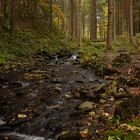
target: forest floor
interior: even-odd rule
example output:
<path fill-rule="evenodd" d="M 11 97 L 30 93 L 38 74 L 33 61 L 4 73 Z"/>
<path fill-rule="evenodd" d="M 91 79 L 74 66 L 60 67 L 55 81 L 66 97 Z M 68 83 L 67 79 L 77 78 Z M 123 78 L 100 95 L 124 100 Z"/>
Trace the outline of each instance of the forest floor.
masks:
<path fill-rule="evenodd" d="M 110 140 L 115 139 L 136 140 L 140 140 L 140 53 L 128 54 L 123 50 L 118 50 L 115 54 L 108 51 L 103 59 L 104 67 L 100 66 L 97 67 L 98 63 L 82 64 L 79 58 L 75 59 L 75 56 L 69 57 L 59 57 L 46 61 L 42 55 L 38 54 L 32 57 L 28 63 L 15 63 L 11 62 L 1 66 L 0 83 L 0 139 L 3 140 L 99 140 Z M 100 75 L 99 71 L 103 71 L 100 77 L 95 75 Z M 98 70 L 91 69 L 90 65 Z"/>
<path fill-rule="evenodd" d="M 130 92 L 131 92 L 136 95 L 139 95 L 140 93 L 140 85 L 139 81 L 140 77 L 140 52 L 129 53 L 127 52 L 123 49 L 118 49 L 118 51 L 114 53 L 113 51 L 113 53 L 109 52 L 106 53 L 105 58 L 105 63 L 109 65 L 111 69 L 114 69 L 119 73 L 121 74 L 118 76 L 122 76 L 126 81 L 126 86 L 128 86 Z M 110 77 L 106 77 L 107 80 Z"/>

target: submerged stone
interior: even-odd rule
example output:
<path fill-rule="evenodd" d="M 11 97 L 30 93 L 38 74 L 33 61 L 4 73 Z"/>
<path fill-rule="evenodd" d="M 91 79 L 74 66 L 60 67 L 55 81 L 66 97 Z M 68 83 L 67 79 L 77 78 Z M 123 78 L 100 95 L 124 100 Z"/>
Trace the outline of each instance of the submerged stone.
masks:
<path fill-rule="evenodd" d="M 4 121 L 0 119 L 0 126 L 2 126 L 3 125 L 7 123 L 5 122 Z"/>
<path fill-rule="evenodd" d="M 84 110 L 85 109 L 89 109 L 89 110 L 93 108 L 94 107 L 92 102 L 86 101 L 84 102 L 78 106 L 78 109 Z"/>
<path fill-rule="evenodd" d="M 5 140 L 45 140 L 45 138 L 43 137 L 32 136 L 23 134 L 15 133 L 6 133 L 4 134 L 0 134 L 0 139 Z"/>
<path fill-rule="evenodd" d="M 79 132 L 77 131 L 63 131 L 56 136 L 56 140 L 81 140 L 82 138 Z"/>

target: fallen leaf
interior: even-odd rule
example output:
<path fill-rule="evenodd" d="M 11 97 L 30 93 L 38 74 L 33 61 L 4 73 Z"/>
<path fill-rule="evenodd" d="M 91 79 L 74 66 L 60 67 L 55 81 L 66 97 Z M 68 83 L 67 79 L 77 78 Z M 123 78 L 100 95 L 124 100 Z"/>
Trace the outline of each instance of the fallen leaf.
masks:
<path fill-rule="evenodd" d="M 120 128 L 122 128 L 122 129 L 126 127 L 127 129 L 127 131 L 131 131 L 140 130 L 140 128 L 135 126 L 131 126 L 125 123 L 123 124 L 122 125 L 121 123 Z"/>
<path fill-rule="evenodd" d="M 87 138 L 88 136 L 88 129 L 86 129 L 80 132 L 80 133 L 83 138 Z"/>
<path fill-rule="evenodd" d="M 18 114 L 18 118 L 26 118 L 28 116 L 25 114 Z"/>

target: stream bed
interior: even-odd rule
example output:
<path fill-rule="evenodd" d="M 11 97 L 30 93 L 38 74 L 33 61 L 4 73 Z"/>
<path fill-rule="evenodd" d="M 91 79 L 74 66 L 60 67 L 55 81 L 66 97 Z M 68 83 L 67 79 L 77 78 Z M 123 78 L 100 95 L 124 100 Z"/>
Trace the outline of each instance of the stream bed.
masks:
<path fill-rule="evenodd" d="M 105 96 L 104 94 L 99 98 L 96 91 L 98 91 L 100 86 L 109 82 L 95 75 L 94 72 L 80 67 L 80 65 L 74 62 L 70 61 L 65 61 L 59 62 L 53 61 L 49 63 L 40 62 L 34 67 L 30 69 L 22 68 L 18 68 L 14 70 L 10 70 L 7 75 L 7 79 L 1 83 L 0 94 L 0 140 L 81 140 L 102 139 L 103 135 L 103 131 L 99 128 L 105 129 L 107 121 L 112 118 L 114 110 L 114 98 L 111 96 Z M 88 136 L 86 135 L 88 130 Z"/>

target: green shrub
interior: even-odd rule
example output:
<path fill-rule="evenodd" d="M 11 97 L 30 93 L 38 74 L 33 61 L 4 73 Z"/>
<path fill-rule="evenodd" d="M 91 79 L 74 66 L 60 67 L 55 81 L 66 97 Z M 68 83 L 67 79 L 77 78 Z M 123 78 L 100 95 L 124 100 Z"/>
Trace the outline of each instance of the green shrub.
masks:
<path fill-rule="evenodd" d="M 138 47 L 140 47 L 140 33 L 137 33 L 135 37 L 135 45 Z"/>
<path fill-rule="evenodd" d="M 140 120 L 138 119 L 134 119 L 132 120 L 131 120 L 125 123 L 121 124 L 120 122 L 118 123 L 116 128 L 115 129 L 111 129 L 107 130 L 105 135 L 104 140 L 137 140 L 138 136 L 140 132 Z"/>
<path fill-rule="evenodd" d="M 123 49 L 123 48 L 128 50 L 132 50 L 132 47 L 133 49 L 131 42 L 130 44 L 129 33 L 125 32 L 123 33 L 122 34 L 122 35 L 117 36 L 115 41 L 113 43 L 113 49 L 115 50 L 119 48 Z"/>

